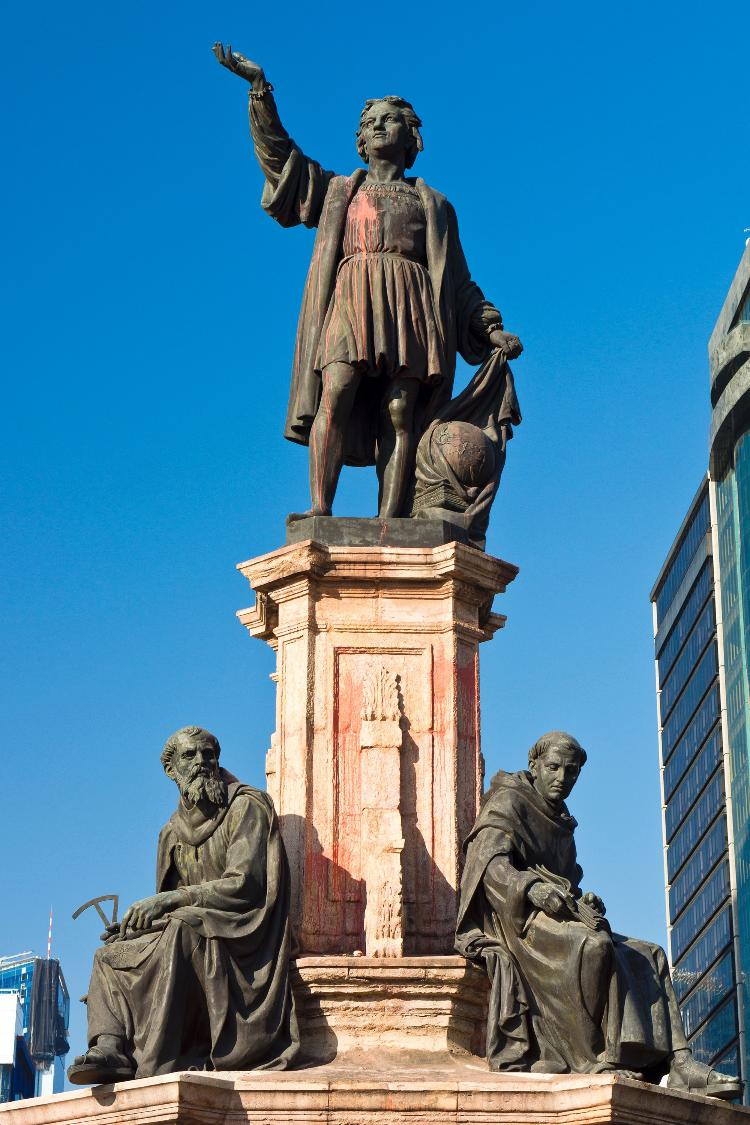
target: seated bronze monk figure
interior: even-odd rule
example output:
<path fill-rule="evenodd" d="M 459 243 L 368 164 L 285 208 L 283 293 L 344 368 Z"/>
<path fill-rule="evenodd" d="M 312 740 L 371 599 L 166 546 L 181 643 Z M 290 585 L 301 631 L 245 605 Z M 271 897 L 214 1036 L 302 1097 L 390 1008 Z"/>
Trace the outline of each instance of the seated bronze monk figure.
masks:
<path fill-rule="evenodd" d="M 577 863 L 574 833 L 576 822 L 564 805 L 586 760 L 586 753 L 572 736 L 555 730 L 539 739 L 529 752 L 529 771 L 496 774 L 485 794 L 477 821 L 468 837 L 457 928 L 457 949 L 466 957 L 484 964 L 491 980 L 487 1043 L 487 1062 L 491 1070 L 557 1073 L 617 1072 L 658 1083 L 665 1074 L 672 1089 L 731 1099 L 742 1093 L 740 1080 L 717 1072 L 694 1058 L 688 1047 L 665 953 L 658 945 L 612 932 L 599 896 L 581 891 L 582 869 Z"/>

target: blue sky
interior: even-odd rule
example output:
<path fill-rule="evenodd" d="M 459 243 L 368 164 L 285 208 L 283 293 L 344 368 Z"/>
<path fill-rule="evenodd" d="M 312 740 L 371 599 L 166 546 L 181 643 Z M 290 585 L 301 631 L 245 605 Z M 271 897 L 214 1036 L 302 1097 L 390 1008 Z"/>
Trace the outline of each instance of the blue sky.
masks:
<path fill-rule="evenodd" d="M 153 889 L 156 836 L 175 799 L 157 761 L 163 740 L 175 727 L 198 722 L 219 734 L 227 767 L 259 785 L 273 724 L 272 653 L 246 635 L 233 614 L 252 600 L 233 564 L 282 544 L 285 514 L 306 504 L 307 455 L 281 439 L 297 310 L 312 243 L 311 232 L 277 228 L 258 207 L 262 181 L 247 138 L 245 90 L 209 54 L 214 39 L 227 40 L 264 65 L 288 129 L 305 150 L 339 172 L 358 166 L 353 135 L 363 98 L 394 92 L 411 99 L 424 121 L 425 150 L 414 170 L 455 203 L 471 272 L 527 345 L 515 371 L 525 419 L 512 444 L 487 550 L 520 565 L 520 576 L 498 605 L 509 624 L 482 652 L 482 734 L 488 770 L 523 767 L 528 745 L 549 727 L 569 728 L 589 750 L 589 761 L 572 799 L 587 885 L 603 895 L 616 929 L 662 940 L 665 932 L 649 589 L 706 465 L 709 408 L 706 342 L 741 253 L 750 215 L 746 98 L 747 11 L 740 3 L 506 4 L 476 9 L 439 3 L 379 6 L 132 3 L 125 5 L 16 5 L 4 14 L 6 143 L 2 356 L 7 378 L 3 414 L 2 684 L 5 743 L 2 778 L 0 954 L 45 946 L 49 904 L 55 908 L 55 943 L 73 995 L 72 1037 L 77 1050 L 85 1038 L 81 1004 L 98 929 L 93 916 L 71 923 L 72 910 L 87 897 L 116 890 L 126 904 Z M 347 470 L 337 500 L 337 514 L 373 514 L 376 484 L 371 470 Z"/>

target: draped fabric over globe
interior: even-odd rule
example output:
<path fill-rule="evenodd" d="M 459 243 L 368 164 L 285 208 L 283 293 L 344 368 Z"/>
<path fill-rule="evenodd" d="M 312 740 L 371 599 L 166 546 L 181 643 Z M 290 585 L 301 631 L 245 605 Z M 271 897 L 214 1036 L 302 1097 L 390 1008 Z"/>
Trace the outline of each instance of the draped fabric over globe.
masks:
<path fill-rule="evenodd" d="M 160 834 L 157 859 L 157 891 L 179 891 L 185 903 L 143 933 L 111 942 L 97 949 L 87 1000 L 90 1044 L 103 1034 L 124 1037 L 132 1046 L 139 1079 L 210 1063 L 215 1069 L 287 1068 L 298 1053 L 298 1035 L 288 976 L 290 942 L 288 867 L 271 798 L 265 793 L 237 781 L 229 772 L 220 770 L 227 787 L 227 803 L 210 819 L 182 802 Z"/>
<path fill-rule="evenodd" d="M 489 1066 L 496 1070 L 529 1070 L 549 1072 L 592 1072 L 629 1068 L 657 1079 L 668 1070 L 672 1053 L 687 1046 L 665 954 L 658 945 L 612 933 L 606 923 L 594 929 L 581 920 L 551 917 L 536 908 L 526 896 L 530 885 L 541 880 L 569 887 L 573 899 L 580 899 L 582 871 L 577 863 L 574 836 L 575 822 L 564 805 L 556 812 L 536 790 L 527 771 L 506 774 L 501 771 L 493 780 L 465 846 L 466 855 L 457 928 L 457 949 L 467 957 L 485 963 L 491 982 L 487 1048 Z"/>

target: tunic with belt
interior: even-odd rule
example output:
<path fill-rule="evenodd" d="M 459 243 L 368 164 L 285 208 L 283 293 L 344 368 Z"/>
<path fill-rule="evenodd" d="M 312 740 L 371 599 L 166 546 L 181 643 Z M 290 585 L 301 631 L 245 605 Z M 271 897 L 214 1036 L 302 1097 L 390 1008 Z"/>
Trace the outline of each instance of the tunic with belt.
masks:
<path fill-rule="evenodd" d="M 374 377 L 404 375 L 424 382 L 441 381 L 445 363 L 427 266 L 425 214 L 416 187 L 405 183 L 377 183 L 364 181 L 353 198 L 347 212 L 343 241 L 343 257 L 339 265 L 334 294 L 325 320 L 315 368 L 322 371 L 331 362 L 345 362 Z"/>

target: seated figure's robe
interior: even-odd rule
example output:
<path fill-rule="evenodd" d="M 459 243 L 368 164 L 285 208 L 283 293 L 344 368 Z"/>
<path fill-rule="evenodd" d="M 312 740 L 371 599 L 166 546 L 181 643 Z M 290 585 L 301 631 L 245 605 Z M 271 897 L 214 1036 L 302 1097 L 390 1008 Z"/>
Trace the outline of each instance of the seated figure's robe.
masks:
<path fill-rule="evenodd" d="M 156 922 L 149 931 L 104 945 L 96 952 L 87 1001 L 90 1046 L 101 1033 L 124 1037 L 133 1055 L 139 1078 L 195 1067 L 231 1070 L 289 1067 L 298 1050 L 298 1034 L 288 974 L 290 945 L 288 866 L 272 801 L 266 793 L 242 784 L 222 769 L 228 802 L 210 821 L 196 808 L 181 804 L 160 833 L 157 862 L 157 891 L 178 890 L 184 904 Z"/>
<path fill-rule="evenodd" d="M 526 896 L 533 882 L 565 880 L 570 886 L 570 900 L 580 900 L 582 869 L 577 865 L 574 832 L 576 824 L 564 805 L 556 812 L 537 791 L 528 772 L 506 774 L 501 771 L 493 780 L 475 824 L 465 844 L 466 855 L 457 926 L 457 948 L 465 957 L 484 963 L 491 980 L 487 1043 L 488 1063 L 493 1070 L 529 1070 L 557 1073 L 634 1069 L 655 1080 L 668 1071 L 671 1052 L 687 1046 L 665 954 L 658 945 L 614 934 L 603 920 L 598 930 L 576 918 L 554 918 L 537 909 Z"/>

